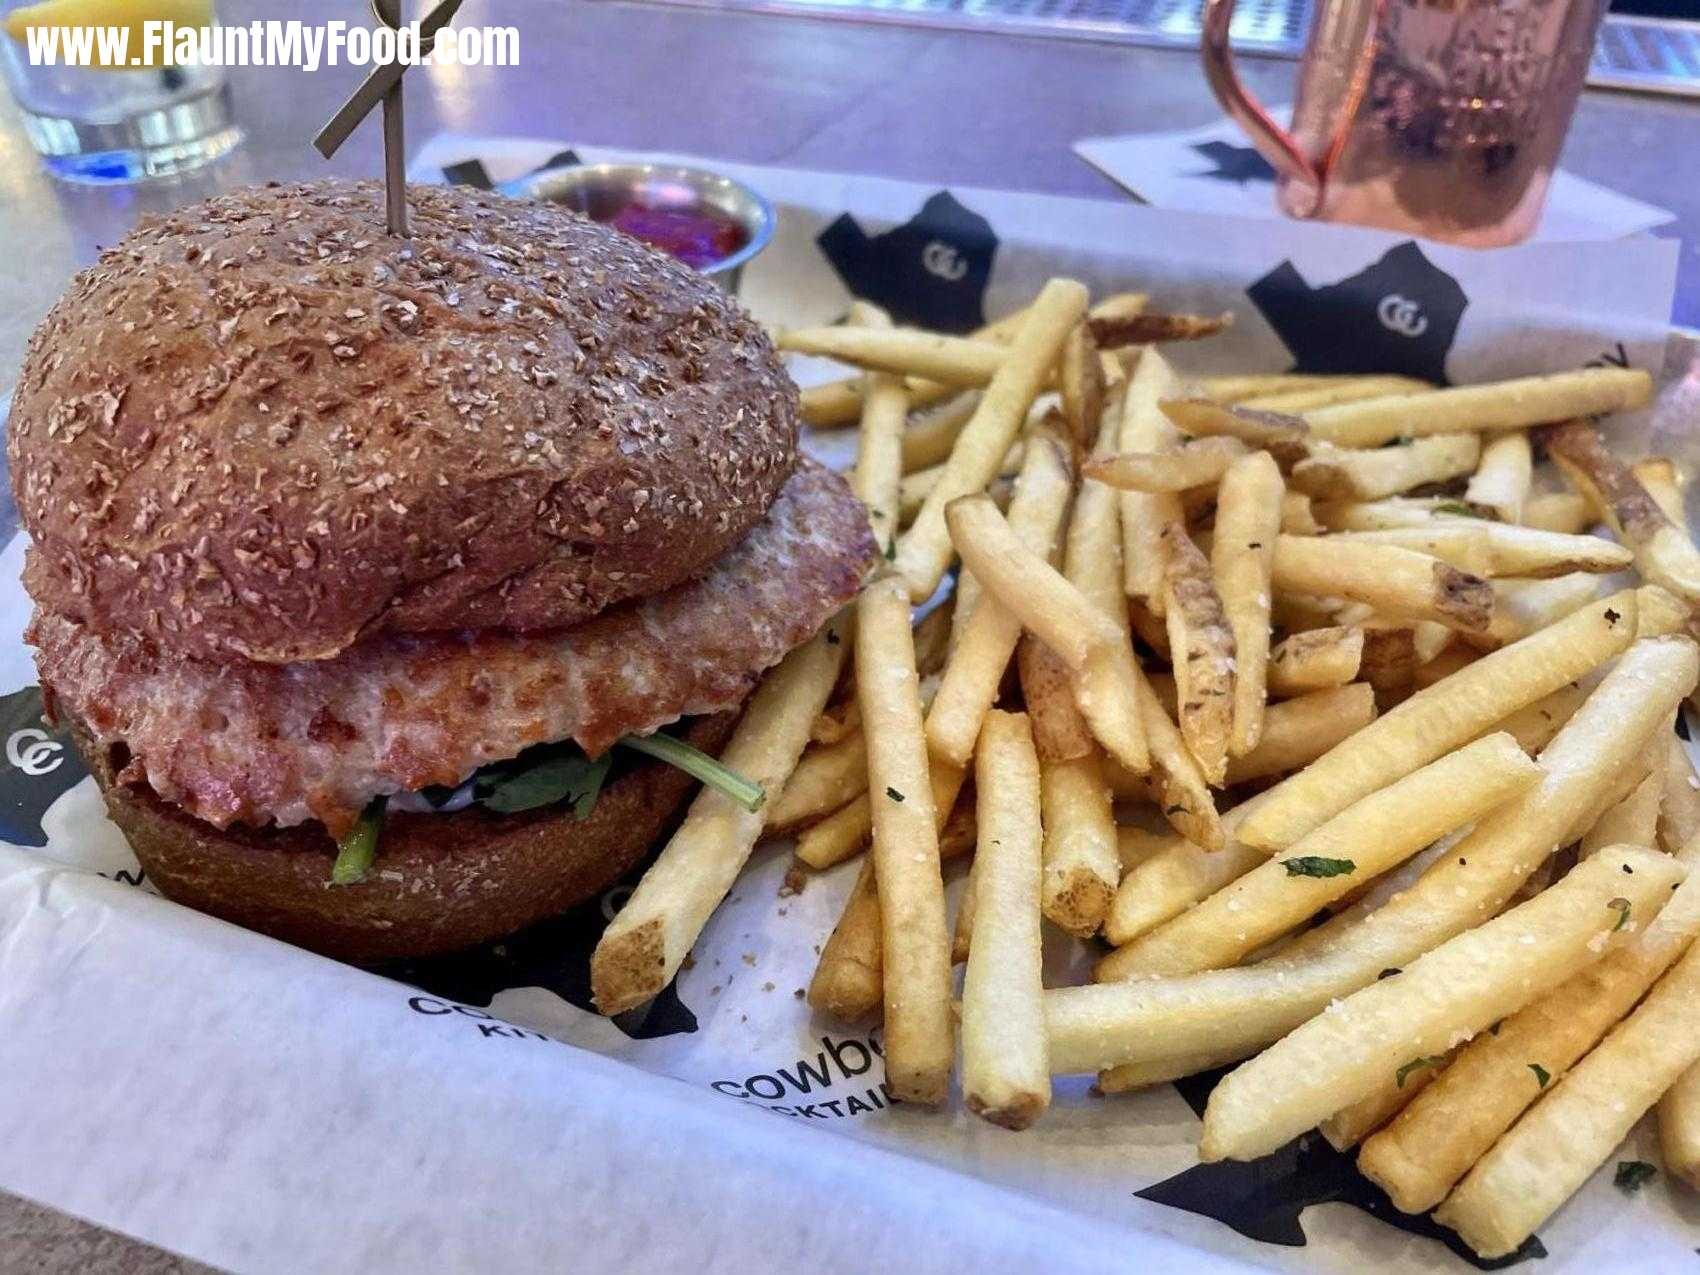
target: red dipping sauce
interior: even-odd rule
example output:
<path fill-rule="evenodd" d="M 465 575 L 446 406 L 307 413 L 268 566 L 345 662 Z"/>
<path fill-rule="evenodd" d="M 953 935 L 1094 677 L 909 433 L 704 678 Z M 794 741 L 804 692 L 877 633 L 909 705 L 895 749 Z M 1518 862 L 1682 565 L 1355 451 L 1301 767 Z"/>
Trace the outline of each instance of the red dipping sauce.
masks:
<path fill-rule="evenodd" d="M 728 214 L 706 205 L 688 209 L 655 207 L 634 202 L 621 207 L 606 223 L 663 251 L 695 268 L 704 269 L 725 260 L 744 246 L 749 237 L 744 227 Z"/>

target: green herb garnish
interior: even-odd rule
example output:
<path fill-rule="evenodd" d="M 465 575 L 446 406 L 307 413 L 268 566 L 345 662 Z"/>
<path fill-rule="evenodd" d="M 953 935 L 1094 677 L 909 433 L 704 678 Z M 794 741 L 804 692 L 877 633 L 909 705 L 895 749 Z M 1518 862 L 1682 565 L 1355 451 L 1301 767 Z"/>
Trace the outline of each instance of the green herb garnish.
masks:
<path fill-rule="evenodd" d="M 1527 1065 L 1534 1075 L 1540 1088 L 1544 1090 L 1551 1078 L 1550 1073 L 1538 1063 L 1529 1063 Z"/>
<path fill-rule="evenodd" d="M 380 797 L 369 804 L 360 816 L 353 828 L 337 842 L 338 851 L 331 873 L 331 884 L 336 885 L 347 885 L 359 883 L 365 879 L 375 859 L 383 820 L 386 798 Z"/>
<path fill-rule="evenodd" d="M 1354 873 L 1356 865 L 1354 861 L 1347 859 L 1312 856 L 1299 856 L 1282 862 L 1288 874 L 1297 877 L 1328 878 Z"/>
<path fill-rule="evenodd" d="M 1618 1161 L 1612 1184 L 1626 1195 L 1634 1195 L 1648 1182 L 1657 1176 L 1658 1170 L 1653 1164 L 1643 1161 Z"/>
<path fill-rule="evenodd" d="M 887 785 L 886 794 L 890 800 L 901 803 L 905 800 L 905 794 L 893 787 Z"/>
<path fill-rule="evenodd" d="M 1630 920 L 1632 905 L 1628 898 L 1618 897 L 1608 901 L 1607 907 L 1618 912 L 1618 918 L 1612 929 L 1613 934 L 1622 929 Z"/>
<path fill-rule="evenodd" d="M 1396 1087 L 1402 1089 L 1407 1078 L 1412 1072 L 1420 1069 L 1438 1066 L 1444 1062 L 1444 1056 L 1421 1056 L 1402 1065 L 1396 1072 Z"/>
<path fill-rule="evenodd" d="M 575 818 L 582 821 L 592 813 L 611 765 L 611 753 L 593 760 L 577 750 L 568 747 L 550 751 L 532 763 L 504 766 L 477 782 L 475 789 L 479 801 L 487 808 L 502 814 L 522 812 L 570 801 Z"/>
<path fill-rule="evenodd" d="M 1462 501 L 1443 501 L 1434 506 L 1432 512 L 1437 515 L 1446 515 L 1470 518 L 1481 520 L 1494 521 L 1491 517 L 1474 506 Z"/>
<path fill-rule="evenodd" d="M 667 735 L 658 733 L 645 736 L 627 735 L 618 742 L 623 746 L 648 755 L 684 771 L 753 813 L 761 808 L 766 795 L 761 786 L 729 769 L 716 759 L 685 743 Z"/>

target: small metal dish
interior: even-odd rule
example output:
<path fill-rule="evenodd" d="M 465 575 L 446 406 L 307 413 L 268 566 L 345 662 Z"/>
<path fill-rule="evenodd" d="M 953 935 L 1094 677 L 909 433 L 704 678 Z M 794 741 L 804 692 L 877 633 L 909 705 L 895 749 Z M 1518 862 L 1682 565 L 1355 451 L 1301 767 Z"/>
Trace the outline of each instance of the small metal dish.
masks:
<path fill-rule="evenodd" d="M 764 249 L 771 240 L 776 222 L 774 210 L 765 198 L 742 183 L 705 170 L 680 165 L 618 164 L 565 165 L 541 170 L 499 185 L 497 191 L 510 197 L 539 199 L 559 203 L 596 221 L 609 221 L 619 210 L 634 202 L 650 207 L 684 210 L 706 207 L 732 218 L 746 232 L 747 240 L 735 253 L 699 270 L 727 291 L 736 294 L 743 266 Z"/>

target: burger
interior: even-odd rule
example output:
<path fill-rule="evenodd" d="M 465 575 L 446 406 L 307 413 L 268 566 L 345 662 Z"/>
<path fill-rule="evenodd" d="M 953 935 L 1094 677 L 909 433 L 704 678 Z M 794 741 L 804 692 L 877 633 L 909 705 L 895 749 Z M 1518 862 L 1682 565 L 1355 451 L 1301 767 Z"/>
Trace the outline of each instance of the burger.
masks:
<path fill-rule="evenodd" d="M 631 238 L 555 207 L 462 188 L 412 188 L 410 238 L 387 237 L 380 187 L 331 182 L 245 189 L 146 222 L 77 278 L 30 340 L 7 427 L 11 482 L 30 545 L 24 571 L 46 712 L 67 728 L 150 879 L 175 900 L 323 953 L 363 962 L 463 949 L 564 911 L 628 871 L 666 830 L 699 780 L 759 800 L 713 759 L 753 684 L 851 599 L 876 552 L 863 509 L 840 479 L 798 453 L 797 395 L 763 330 L 732 300 L 686 266 Z"/>

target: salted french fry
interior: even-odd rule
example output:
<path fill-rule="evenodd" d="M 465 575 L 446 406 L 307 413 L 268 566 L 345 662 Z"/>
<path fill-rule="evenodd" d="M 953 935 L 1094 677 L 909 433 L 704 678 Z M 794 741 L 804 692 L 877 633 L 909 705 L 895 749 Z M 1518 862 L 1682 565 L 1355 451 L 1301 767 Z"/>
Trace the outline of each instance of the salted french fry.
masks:
<path fill-rule="evenodd" d="M 1109 321 L 1125 319 L 1144 314 L 1150 300 L 1147 294 L 1135 292 L 1123 292 L 1110 294 L 1093 303 L 1088 310 L 1088 318 L 1095 321 Z"/>
<path fill-rule="evenodd" d="M 909 409 L 909 397 L 901 377 L 872 371 L 866 376 L 859 429 L 857 460 L 851 476 L 851 488 L 864 503 L 876 541 L 884 547 L 893 544 L 898 533 L 900 487 L 903 474 L 902 441 Z M 889 331 L 890 318 L 875 306 L 859 301 L 851 307 L 849 319 L 852 326 L 869 331 Z"/>
<path fill-rule="evenodd" d="M 1677 1079 L 1660 1099 L 1657 1110 L 1661 1157 L 1667 1172 L 1674 1175 L 1691 1189 L 1700 1189 L 1700 1064 L 1692 1066 Z"/>
<path fill-rule="evenodd" d="M 883 959 L 881 945 L 881 915 L 871 856 L 864 861 L 839 920 L 823 949 L 807 992 L 807 1001 L 813 1008 L 845 1022 L 856 1022 L 874 1014 L 881 1005 L 883 994 Z"/>
<path fill-rule="evenodd" d="M 969 957 L 976 906 L 974 863 L 971 862 L 959 899 L 957 912 L 953 922 L 951 949 L 952 966 L 966 963 Z"/>
<path fill-rule="evenodd" d="M 899 489 L 899 514 L 901 523 L 906 526 L 912 523 L 943 475 L 944 465 L 940 464 L 903 475 Z M 995 478 L 1008 478 L 1016 475 L 1025 459 L 1026 449 L 1024 441 L 1017 441 L 1011 445 L 997 469 Z"/>
<path fill-rule="evenodd" d="M 1252 803 L 1247 802 L 1221 816 L 1226 842 L 1219 850 L 1205 850 L 1177 832 L 1162 834 L 1147 847 L 1141 862 L 1125 871 L 1104 921 L 1103 931 L 1107 941 L 1122 948 L 1268 860 L 1262 853 L 1238 844 L 1232 832 Z M 1098 964 L 1093 976 L 1100 981 L 1113 981 L 1121 976 L 1121 962 L 1113 951 Z"/>
<path fill-rule="evenodd" d="M 1143 726 L 1149 749 L 1152 782 L 1160 813 L 1178 832 L 1206 851 L 1217 851 L 1224 845 L 1224 830 L 1205 777 L 1180 734 L 1137 665 L 1132 665 Z"/>
<path fill-rule="evenodd" d="M 1617 1023 L 1691 943 L 1700 925 L 1700 878 L 1691 877 L 1676 891 L 1657 917 L 1627 944 L 1473 1040 L 1454 1058 L 1454 1067 L 1363 1146 L 1359 1169 L 1384 1189 L 1402 1212 L 1425 1212 L 1439 1204 L 1453 1186 L 1508 1128 Z"/>
<path fill-rule="evenodd" d="M 1700 627 L 1697 627 L 1695 614 L 1686 602 L 1658 585 L 1644 584 L 1637 590 L 1638 608 L 1638 636 L 1662 636 L 1675 633 L 1684 633 L 1700 641 Z"/>
<path fill-rule="evenodd" d="M 797 835 L 796 858 L 811 868 L 824 870 L 856 856 L 865 848 L 871 835 L 872 822 L 871 803 L 865 792 L 839 809 L 804 828 Z"/>
<path fill-rule="evenodd" d="M 791 329 L 779 334 L 775 343 L 780 351 L 832 358 L 866 370 L 922 378 L 960 387 L 987 386 L 1011 351 L 995 342 L 902 328 L 882 329 L 842 326 Z"/>
<path fill-rule="evenodd" d="M 986 717 L 976 758 L 977 824 L 981 835 L 974 866 L 974 920 L 962 998 L 963 1091 L 969 1111 L 1010 1129 L 1026 1129 L 1049 1106 L 1050 1084 L 1042 1000 L 1040 910 L 1042 846 L 1040 768 L 1024 715 L 993 710 Z"/>
<path fill-rule="evenodd" d="M 1693 947 L 1655 986 L 1644 1003 L 1600 1043 L 1481 1159 L 1435 1213 L 1436 1220 L 1456 1230 L 1470 1247 L 1486 1258 L 1512 1252 L 1602 1164 L 1644 1113 L 1700 1058 L 1700 948 Z"/>
<path fill-rule="evenodd" d="M 1220 481 L 1233 460 L 1246 454 L 1246 447 L 1236 439 L 1216 437 L 1199 439 L 1162 452 L 1137 453 L 1125 452 L 1092 461 L 1085 468 L 1086 476 L 1121 490 L 1151 493 L 1178 493 L 1187 489 L 1214 485 Z"/>
<path fill-rule="evenodd" d="M 1526 432 L 1512 431 L 1493 436 L 1484 443 L 1480 461 L 1466 488 L 1465 499 L 1468 503 L 1492 509 L 1503 522 L 1512 524 L 1521 523 L 1524 504 L 1530 493 L 1532 473 L 1532 449 Z"/>
<path fill-rule="evenodd" d="M 1596 521 L 1591 503 L 1587 498 L 1572 492 L 1532 494 L 1525 502 L 1520 520 L 1521 524 L 1532 528 L 1566 534 L 1579 534 L 1588 530 Z"/>
<path fill-rule="evenodd" d="M 1300 769 L 1375 719 L 1376 707 L 1373 689 L 1363 682 L 1320 690 L 1272 704 L 1267 710 L 1263 732 L 1256 747 L 1239 757 L 1229 759 L 1225 780 L 1229 786 Z"/>
<path fill-rule="evenodd" d="M 1329 531 L 1371 531 L 1432 526 L 1441 521 L 1451 522 L 1461 519 L 1480 521 L 1480 514 L 1474 507 L 1454 498 L 1394 496 L 1376 500 L 1364 501 L 1347 500 L 1314 502 L 1313 509 L 1318 521 Z"/>
<path fill-rule="evenodd" d="M 1481 652 L 1466 643 L 1454 641 L 1433 658 L 1425 662 L 1419 661 L 1411 682 L 1415 689 L 1424 689 L 1459 671 L 1480 657 Z"/>
<path fill-rule="evenodd" d="M 1449 1053 L 1409 1072 L 1382 1079 L 1369 1095 L 1334 1113 L 1319 1125 L 1319 1131 L 1336 1151 L 1348 1151 L 1391 1120 L 1444 1071 L 1453 1056 Z"/>
<path fill-rule="evenodd" d="M 955 623 L 956 597 L 948 597 L 929 611 L 914 625 L 913 636 L 918 676 L 924 680 L 922 688 L 924 699 L 934 692 L 928 692 L 926 680 L 941 673 L 948 655 L 950 635 Z"/>
<path fill-rule="evenodd" d="M 1163 663 L 1171 662 L 1166 624 L 1163 618 L 1139 600 L 1129 598 L 1127 608 L 1130 633 L 1140 641 Z"/>
<path fill-rule="evenodd" d="M 1578 684 L 1571 684 L 1563 687 L 1511 714 L 1493 726 L 1492 730 L 1501 730 L 1511 735 L 1525 752 L 1534 755 L 1546 746 L 1586 699 L 1586 694 Z"/>
<path fill-rule="evenodd" d="M 1674 462 L 1666 457 L 1649 457 L 1631 464 L 1630 471 L 1670 521 L 1686 531 L 1687 527 L 1681 476 Z"/>
<path fill-rule="evenodd" d="M 1345 685 L 1358 678 L 1364 649 L 1364 630 L 1355 626 L 1332 626 L 1295 633 L 1275 645 L 1270 654 L 1267 675 L 1268 693 L 1276 697 L 1290 697 Z"/>
<path fill-rule="evenodd" d="M 979 395 L 969 392 L 957 396 L 931 413 L 909 425 L 903 436 L 902 445 L 903 471 L 906 475 L 942 464 L 947 458 L 957 438 L 978 405 Z"/>
<path fill-rule="evenodd" d="M 1342 542 L 1392 544 L 1435 556 L 1478 574 L 1532 578 L 1549 578 L 1579 572 L 1602 574 L 1625 570 L 1633 563 L 1633 553 L 1625 547 L 1596 536 L 1554 533 L 1508 524 L 1459 519 L 1435 520 L 1426 526 L 1342 533 Z"/>
<path fill-rule="evenodd" d="M 1121 874 L 1132 870 L 1170 845 L 1179 836 L 1170 830 L 1157 832 L 1133 824 L 1116 826 L 1116 846 Z"/>
<path fill-rule="evenodd" d="M 1662 766 L 1656 766 L 1625 797 L 1607 809 L 1584 835 L 1579 846 L 1579 854 L 1585 859 L 1611 846 L 1626 844 L 1654 848 L 1657 844 L 1657 825 L 1663 789 L 1664 775 Z"/>
<path fill-rule="evenodd" d="M 1410 624 L 1416 660 L 1419 666 L 1430 663 L 1455 642 L 1455 633 L 1445 626 L 1428 621 L 1416 621 Z"/>
<path fill-rule="evenodd" d="M 1539 434 L 1548 454 L 1577 489 L 1604 511 L 1616 535 L 1633 550 L 1637 568 L 1647 582 L 1664 587 L 1691 603 L 1700 602 L 1700 551 L 1682 527 L 1668 517 L 1627 467 L 1607 450 L 1597 428 L 1574 421 L 1567 425 L 1544 428 Z"/>
<path fill-rule="evenodd" d="M 1651 400 L 1652 380 L 1645 370 L 1604 367 L 1391 397 L 1318 409 L 1305 415 L 1314 436 L 1342 446 L 1369 448 L 1402 438 L 1470 431 L 1495 431 L 1521 428 L 1642 407 Z"/>
<path fill-rule="evenodd" d="M 1088 478 L 1081 484 L 1070 523 L 1063 562 L 1066 578 L 1118 633 L 1119 641 L 1104 648 L 1074 676 L 1075 701 L 1092 732 L 1110 758 L 1134 773 L 1143 773 L 1150 765 L 1149 743 L 1137 689 L 1138 671 L 1131 640 L 1128 604 L 1123 587 L 1121 532 L 1117 492 Z M 1114 398 L 1101 419 L 1093 454 L 1102 456 L 1112 448 L 1122 421 Z"/>
<path fill-rule="evenodd" d="M 948 936 L 938 854 L 938 826 L 927 757 L 909 617 L 909 602 L 900 579 L 888 577 L 866 586 L 857 605 L 856 670 L 867 746 L 875 873 L 881 914 L 888 1083 L 902 1100 L 933 1104 L 943 1102 L 954 1057 Z"/>
<path fill-rule="evenodd" d="M 1491 584 L 1427 555 L 1395 546 L 1347 541 L 1339 537 L 1300 537 L 1278 536 L 1271 571 L 1275 590 L 1322 596 L 1335 596 L 1366 603 L 1380 612 L 1409 619 L 1429 619 L 1455 629 L 1480 631 L 1488 628 L 1494 604 Z"/>
<path fill-rule="evenodd" d="M 1613 933 L 1633 935 L 1664 905 L 1686 870 L 1666 855 L 1620 846 L 1587 860 L 1537 896 L 1420 956 L 1397 975 L 1368 985 L 1294 1031 L 1225 1078 L 1213 1092 L 1203 1118 L 1199 1153 L 1202 1160 L 1253 1159 L 1273 1151 L 1345 1106 L 1370 1095 L 1381 1080 L 1403 1067 L 1441 1056 L 1459 1039 L 1483 1030 L 1596 961 L 1613 943 Z M 1686 1060 L 1700 1057 L 1699 1040 Z M 1699 1004 L 1692 1020 L 1700 1028 Z"/>
<path fill-rule="evenodd" d="M 1246 1056 L 1243 1051 L 1217 1050 L 1163 1058 L 1111 1068 L 1099 1073 L 1095 1087 L 1100 1093 L 1111 1094 L 1135 1091 L 1170 1082 L 1240 1061 Z"/>
<path fill-rule="evenodd" d="M 1288 534 L 1311 535 L 1320 534 L 1324 529 L 1314 516 L 1311 498 L 1303 493 L 1293 492 L 1283 492 L 1281 507 L 1280 530 Z"/>
<path fill-rule="evenodd" d="M 693 801 L 684 820 L 601 937 L 590 961 L 593 998 L 600 1013 L 614 1015 L 649 1001 L 671 982 L 707 921 L 741 871 L 762 832 L 766 815 L 761 807 L 752 812 L 720 792 L 704 788 Z M 841 613 L 814 638 L 792 652 L 757 688 L 720 759 L 727 767 L 757 783 L 765 793 L 779 794 L 804 750 L 811 724 L 824 706 L 840 673 L 844 648 L 840 633 L 847 621 Z"/>
<path fill-rule="evenodd" d="M 1576 680 L 1627 647 L 1634 634 L 1635 594 L 1628 590 L 1574 614 L 1518 643 L 1483 657 L 1448 679 L 1414 695 L 1347 742 L 1270 791 L 1270 798 L 1241 829 L 1247 844 L 1273 851 L 1288 845 L 1354 801 L 1473 738 L 1516 711 Z"/>
<path fill-rule="evenodd" d="M 1349 375 L 1305 374 L 1288 372 L 1207 377 L 1199 385 L 1203 395 L 1217 402 L 1230 405 L 1247 399 L 1331 385 L 1347 384 L 1362 378 Z"/>
<path fill-rule="evenodd" d="M 1480 456 L 1480 438 L 1474 434 L 1427 435 L 1402 446 L 1361 451 L 1313 442 L 1310 456 L 1293 466 L 1288 480 L 1295 489 L 1322 500 L 1368 502 L 1472 472 Z"/>
<path fill-rule="evenodd" d="M 1043 871 L 1041 903 L 1043 914 L 1066 931 L 1084 939 L 1099 931 L 1122 873 L 1110 791 L 1103 777 L 1099 758 L 1095 750 L 1075 761 L 1041 763 L 1043 810 Z"/>
<path fill-rule="evenodd" d="M 1477 818 L 1530 786 L 1541 773 L 1509 735 L 1497 732 L 1441 758 L 1352 805 L 1283 852 L 1131 945 L 1117 965 L 1122 978 L 1148 974 L 1176 975 L 1233 965 L 1258 947 L 1294 929 L 1325 906 L 1400 863 L 1427 844 Z"/>
<path fill-rule="evenodd" d="M 1235 700 L 1235 637 L 1216 589 L 1209 562 L 1176 522 L 1166 532 L 1165 606 L 1169 641 L 1177 687 L 1177 716 L 1182 738 L 1210 784 L 1220 786 L 1225 775 Z"/>
<path fill-rule="evenodd" d="M 1591 573 L 1580 572 L 1544 580 L 1500 579 L 1491 582 L 1494 599 L 1492 615 L 1487 630 L 1464 634 L 1462 639 L 1482 649 L 1489 649 L 1517 641 L 1553 624 L 1596 600 L 1600 590 L 1599 577 Z"/>
<path fill-rule="evenodd" d="M 1092 335 L 1098 345 L 1107 349 L 1200 339 L 1217 334 L 1233 325 L 1231 312 L 1213 316 L 1147 313 L 1141 308 L 1137 313 L 1096 313 L 1088 320 Z"/>
<path fill-rule="evenodd" d="M 1083 322 L 1073 328 L 1064 342 L 1059 359 L 1058 381 L 1061 412 L 1077 454 L 1084 454 L 1092 445 L 1104 408 L 1107 387 L 1098 348 L 1087 323 Z"/>
<path fill-rule="evenodd" d="M 948 658 L 926 721 L 927 743 L 932 753 L 962 767 L 968 764 L 986 712 L 991 708 L 1022 631 L 1022 621 L 995 595 L 982 593 Z M 1037 561 L 1048 561 L 1056 548 L 1072 491 L 1072 478 L 1064 450 L 1054 439 L 1041 435 L 1032 439 L 1005 525 L 1009 535 Z"/>
<path fill-rule="evenodd" d="M 1657 825 L 1658 845 L 1669 853 L 1676 853 L 1689 846 L 1700 833 L 1700 783 L 1682 741 L 1673 733 L 1666 736 L 1662 764 L 1662 796 Z"/>
<path fill-rule="evenodd" d="M 1685 638 L 1642 641 L 1630 649 L 1538 758 L 1546 776 L 1523 794 L 1479 821 L 1469 835 L 1433 860 L 1419 878 L 1365 912 L 1352 907 L 1277 955 L 1254 965 L 1176 977 L 1059 989 L 1046 993 L 1053 1068 L 1060 1072 L 1097 1070 L 1172 1055 L 1241 1048 L 1249 1052 L 1286 1034 L 1328 1006 L 1496 914 L 1643 747 L 1700 672 L 1700 654 Z M 1355 736 L 1357 757 L 1380 751 L 1369 740 L 1380 728 L 1422 697 L 1416 697 Z M 1240 842 L 1255 819 L 1277 806 L 1278 788 L 1263 794 L 1234 830 Z M 1606 860 L 1598 855 L 1581 866 L 1590 868 Z M 1468 679 L 1477 664 L 1452 680 Z"/>
<path fill-rule="evenodd" d="M 1021 638 L 1017 654 L 1017 662 L 1022 692 L 1037 750 L 1042 762 L 1061 762 L 1074 761 L 1088 756 L 1096 746 L 1088 725 L 1075 704 L 1072 677 L 1068 669 L 1050 649 L 1032 636 Z"/>
<path fill-rule="evenodd" d="M 1309 431 L 1301 417 L 1242 406 L 1225 406 L 1206 398 L 1168 398 L 1160 401 L 1159 409 L 1178 430 L 1201 441 L 1215 439 L 1219 441 L 1236 440 L 1249 448 L 1268 451 L 1283 467 L 1289 467 L 1310 455 Z M 1122 451 L 1131 451 L 1124 442 Z"/>
<path fill-rule="evenodd" d="M 1235 461 L 1224 476 L 1219 495 L 1215 534 L 1211 551 L 1211 570 L 1234 639 L 1235 669 L 1230 755 L 1239 759 L 1257 747 L 1263 728 L 1270 640 L 1271 574 L 1275 540 L 1281 531 L 1284 488 L 1278 468 L 1267 452 L 1257 452 Z"/>
<path fill-rule="evenodd" d="M 1124 492 L 1120 498 L 1125 593 L 1161 616 L 1164 567 L 1162 529 L 1185 516 L 1179 498 L 1171 493 Z M 1159 406 L 1162 401 L 1173 396 L 1179 384 L 1175 371 L 1156 349 L 1145 349 L 1129 380 L 1124 398 L 1118 450 L 1139 453 L 1166 451 L 1177 445 L 1179 434 Z"/>
<path fill-rule="evenodd" d="M 1338 404 L 1380 398 L 1395 394 L 1408 396 L 1432 391 L 1435 387 L 1414 378 L 1398 376 L 1365 376 L 1330 385 L 1295 389 L 1241 400 L 1243 407 L 1290 413 L 1304 412 Z"/>
<path fill-rule="evenodd" d="M 860 732 L 860 712 L 855 700 L 852 686 L 850 693 L 851 697 L 834 704 L 829 704 L 810 727 L 810 744 L 820 746 L 830 746 Z"/>
<path fill-rule="evenodd" d="M 781 832 L 838 810 L 867 790 L 866 746 L 858 730 L 833 745 L 811 748 L 801 758 L 768 812 L 766 828 Z"/>
<path fill-rule="evenodd" d="M 960 497 L 983 491 L 996 475 L 999 462 L 1023 426 L 1029 410 L 1051 372 L 1064 341 L 1087 307 L 1087 289 L 1074 281 L 1054 279 L 1047 283 L 1028 311 L 969 422 L 963 428 L 939 476 L 898 547 L 894 568 L 908 583 L 912 600 L 920 602 L 932 594 L 951 563 L 952 545 L 944 514 L 947 506 Z"/>

